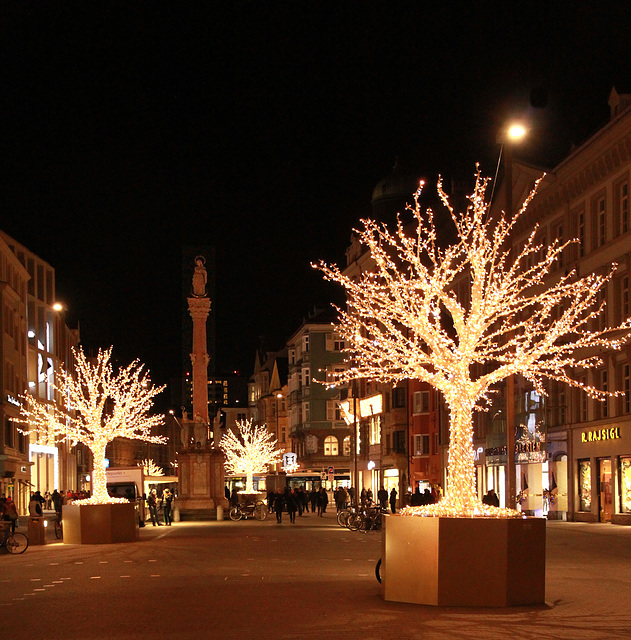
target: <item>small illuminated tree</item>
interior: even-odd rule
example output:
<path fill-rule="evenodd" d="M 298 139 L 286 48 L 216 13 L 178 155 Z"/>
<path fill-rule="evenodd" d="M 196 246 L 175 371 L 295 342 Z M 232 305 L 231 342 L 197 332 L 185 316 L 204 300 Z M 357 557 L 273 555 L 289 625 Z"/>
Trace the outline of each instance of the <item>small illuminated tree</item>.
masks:
<path fill-rule="evenodd" d="M 551 379 L 582 389 L 594 398 L 603 399 L 608 394 L 582 382 L 577 372 L 600 365 L 599 350 L 618 349 L 628 337 L 630 324 L 627 318 L 619 327 L 591 328 L 604 306 L 598 295 L 615 272 L 615 265 L 604 275 L 589 274 L 579 279 L 574 271 L 551 278 L 549 271 L 568 243 L 562 245 L 556 240 L 546 248 L 535 243 L 536 227 L 518 250 L 510 250 L 511 233 L 534 195 L 538 183 L 512 220 L 503 214 L 493 221 L 485 195 L 488 180 L 482 179 L 478 170 L 474 192 L 464 215 L 455 215 L 439 179 L 438 193 L 450 213 L 458 235 L 454 244 L 442 249 L 438 244 L 432 210 L 421 212 L 418 189 L 413 207 L 409 207 L 417 233 L 408 236 L 399 217 L 395 234 L 373 220 L 363 220 L 363 230 L 357 232 L 361 243 L 369 249 L 375 268 L 356 279 L 343 274 L 337 266 L 320 262 L 317 266 L 327 279 L 343 285 L 347 295 L 347 310 L 338 309 L 340 326 L 336 329 L 347 340 L 354 364 L 337 378 L 337 383 L 363 378 L 388 384 L 413 379 L 428 383 L 442 393 L 450 412 L 450 436 L 448 460 L 448 487 L 444 498 L 437 504 L 407 512 L 420 515 L 494 516 L 507 517 L 519 515 L 515 510 L 487 507 L 477 499 L 473 441 L 473 413 L 488 408 L 489 395 L 497 384 L 511 375 L 521 374 L 544 396 L 544 380 Z M 457 285 L 464 282 L 468 289 L 467 302 L 456 295 Z"/>
<path fill-rule="evenodd" d="M 254 493 L 253 475 L 266 473 L 269 465 L 280 462 L 282 458 L 283 449 L 276 449 L 277 441 L 264 425 L 260 426 L 254 426 L 251 420 L 236 421 L 237 432 L 229 431 L 224 435 L 219 444 L 226 457 L 225 468 L 229 473 L 246 475 L 246 484 L 245 493 Z"/>
<path fill-rule="evenodd" d="M 151 428 L 163 423 L 163 415 L 149 415 L 154 398 L 165 387 L 152 387 L 150 379 L 143 366 L 137 360 L 114 374 L 110 360 L 112 347 L 106 350 L 99 350 L 96 361 L 92 362 L 87 359 L 82 349 L 74 350 L 75 362 L 74 372 L 68 372 L 61 368 L 56 371 L 53 386 L 63 399 L 63 407 L 43 402 L 28 394 L 24 395 L 21 411 L 22 433 L 34 433 L 39 440 L 57 442 L 66 441 L 72 446 L 80 442 L 90 449 L 93 457 L 93 493 L 89 501 L 76 501 L 91 504 L 101 504 L 124 501 L 124 499 L 112 498 L 108 495 L 106 484 L 105 455 L 107 444 L 117 437 L 142 440 L 154 443 L 165 443 L 165 437 L 151 435 Z"/>
<path fill-rule="evenodd" d="M 164 476 L 164 471 L 161 467 L 157 465 L 153 459 L 145 459 L 137 465 L 143 468 L 145 474 L 149 476 Z"/>

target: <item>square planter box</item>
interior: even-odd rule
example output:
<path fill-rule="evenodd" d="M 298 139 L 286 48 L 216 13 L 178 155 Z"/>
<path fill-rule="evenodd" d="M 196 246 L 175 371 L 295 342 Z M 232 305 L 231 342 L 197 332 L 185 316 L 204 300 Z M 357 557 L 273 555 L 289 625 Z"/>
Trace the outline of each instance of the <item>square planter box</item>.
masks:
<path fill-rule="evenodd" d="M 503 607 L 521 605 L 543 604 L 545 600 L 545 573 L 546 531 L 544 519 L 441 518 L 389 515 L 384 518 L 383 548 L 381 569 L 382 583 L 382 594 L 385 600 L 438 606 L 474 606 Z"/>
<path fill-rule="evenodd" d="M 138 520 L 133 503 L 121 503 L 117 504 L 89 505 L 64 505 L 62 509 L 64 544 L 106 544 L 124 542 L 133 542 L 139 539 Z"/>

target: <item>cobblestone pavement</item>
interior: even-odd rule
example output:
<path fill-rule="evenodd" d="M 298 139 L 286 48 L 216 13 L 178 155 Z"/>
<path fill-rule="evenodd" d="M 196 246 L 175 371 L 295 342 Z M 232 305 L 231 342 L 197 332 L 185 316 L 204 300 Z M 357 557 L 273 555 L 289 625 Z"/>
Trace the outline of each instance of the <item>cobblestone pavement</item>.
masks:
<path fill-rule="evenodd" d="M 279 639 L 433 639 L 566 638 L 604 639 L 631 638 L 631 528 L 602 524 L 548 523 L 546 605 L 505 609 L 442 608 L 384 602 L 373 570 L 381 552 L 381 533 L 350 532 L 336 526 L 333 512 L 321 518 L 311 515 L 278 525 L 273 517 L 265 521 L 175 523 L 173 527 L 145 527 L 137 544 L 70 546 L 49 540 L 47 545 L 30 547 L 23 556 L 12 556 L 0 551 L 0 626 L 4 637 L 14 640 L 44 638 L 73 640 L 158 638 Z"/>

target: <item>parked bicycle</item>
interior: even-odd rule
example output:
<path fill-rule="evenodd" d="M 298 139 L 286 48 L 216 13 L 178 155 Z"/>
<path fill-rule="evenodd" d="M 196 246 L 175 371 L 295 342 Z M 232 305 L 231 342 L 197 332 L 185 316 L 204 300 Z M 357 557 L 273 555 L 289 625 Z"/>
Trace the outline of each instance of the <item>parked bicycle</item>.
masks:
<path fill-rule="evenodd" d="M 347 527 L 353 531 L 359 530 L 363 531 L 376 530 L 381 530 L 382 526 L 383 511 L 379 505 L 368 505 L 359 509 L 354 513 L 350 514 L 347 520 Z"/>
<path fill-rule="evenodd" d="M 260 521 L 265 520 L 267 516 L 267 508 L 264 502 L 260 501 L 252 502 L 239 503 L 231 508 L 229 512 L 229 516 L 231 520 L 236 521 L 253 517 Z"/>
<path fill-rule="evenodd" d="M 26 535 L 18 532 L 12 533 L 10 523 L 0 523 L 0 547 L 4 546 L 10 554 L 19 554 L 24 553 L 28 547 L 29 543 L 28 539 Z"/>

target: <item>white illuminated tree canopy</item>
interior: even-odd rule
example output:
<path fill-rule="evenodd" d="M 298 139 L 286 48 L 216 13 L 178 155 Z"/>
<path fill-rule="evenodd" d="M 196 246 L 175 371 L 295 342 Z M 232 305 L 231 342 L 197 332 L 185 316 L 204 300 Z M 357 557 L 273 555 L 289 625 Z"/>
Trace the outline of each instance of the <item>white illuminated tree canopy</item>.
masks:
<path fill-rule="evenodd" d="M 363 220 L 358 240 L 369 249 L 375 268 L 355 278 L 343 274 L 336 265 L 316 264 L 327 279 L 343 285 L 347 295 L 347 309 L 338 309 L 340 326 L 335 329 L 346 339 L 352 359 L 350 368 L 338 376 L 337 384 L 360 378 L 392 384 L 407 379 L 423 381 L 441 392 L 450 411 L 450 436 L 448 462 L 448 485 L 444 498 L 436 505 L 407 509 L 409 515 L 489 516 L 508 517 L 520 515 L 518 511 L 485 506 L 477 499 L 473 441 L 473 411 L 487 409 L 494 385 L 517 373 L 530 381 L 539 393 L 546 395 L 545 380 L 554 380 L 582 389 L 595 398 L 603 399 L 608 394 L 582 382 L 581 372 L 601 365 L 599 351 L 619 348 L 627 340 L 630 324 L 627 318 L 620 326 L 597 329 L 597 317 L 605 308 L 600 293 L 615 272 L 615 264 L 606 274 L 591 274 L 579 278 L 576 272 L 550 274 L 566 245 L 554 240 L 548 247 L 536 244 L 536 227 L 519 247 L 510 247 L 516 223 L 535 194 L 538 182 L 518 212 L 510 219 L 503 213 L 493 221 L 485 195 L 488 181 L 477 173 L 475 188 L 465 213 L 456 215 L 439 179 L 438 194 L 450 213 L 457 232 L 457 241 L 443 249 L 438 244 L 432 209 L 422 211 L 419 202 L 420 188 L 415 195 L 415 206 L 408 207 L 416 233 L 408 236 L 400 216 L 394 234 L 373 220 Z M 467 287 L 466 299 L 459 298 L 456 292 L 463 281 Z"/>
<path fill-rule="evenodd" d="M 227 472 L 235 475 L 242 474 L 246 476 L 246 484 L 245 493 L 254 493 L 253 475 L 266 473 L 270 465 L 281 461 L 284 449 L 276 449 L 277 441 L 265 425 L 255 426 L 251 420 L 236 421 L 237 431 L 229 431 L 224 435 L 219 444 L 226 457 L 225 468 Z"/>
<path fill-rule="evenodd" d="M 83 503 L 99 504 L 126 501 L 108 496 L 106 484 L 105 455 L 107 444 L 117 437 L 142 440 L 154 443 L 163 443 L 167 440 L 161 436 L 151 435 L 152 428 L 163 423 L 163 415 L 149 415 L 154 398 L 165 387 L 153 387 L 148 374 L 137 360 L 115 373 L 111 367 L 111 348 L 99 351 L 95 362 L 87 359 L 82 349 L 73 350 L 75 357 L 74 373 L 60 368 L 56 371 L 52 385 L 62 400 L 62 406 L 41 401 L 29 394 L 22 396 L 21 422 L 24 426 L 22 432 L 35 434 L 39 442 L 56 443 L 66 440 L 72 446 L 80 442 L 89 448 L 93 456 L 93 490 L 91 498 Z"/>

